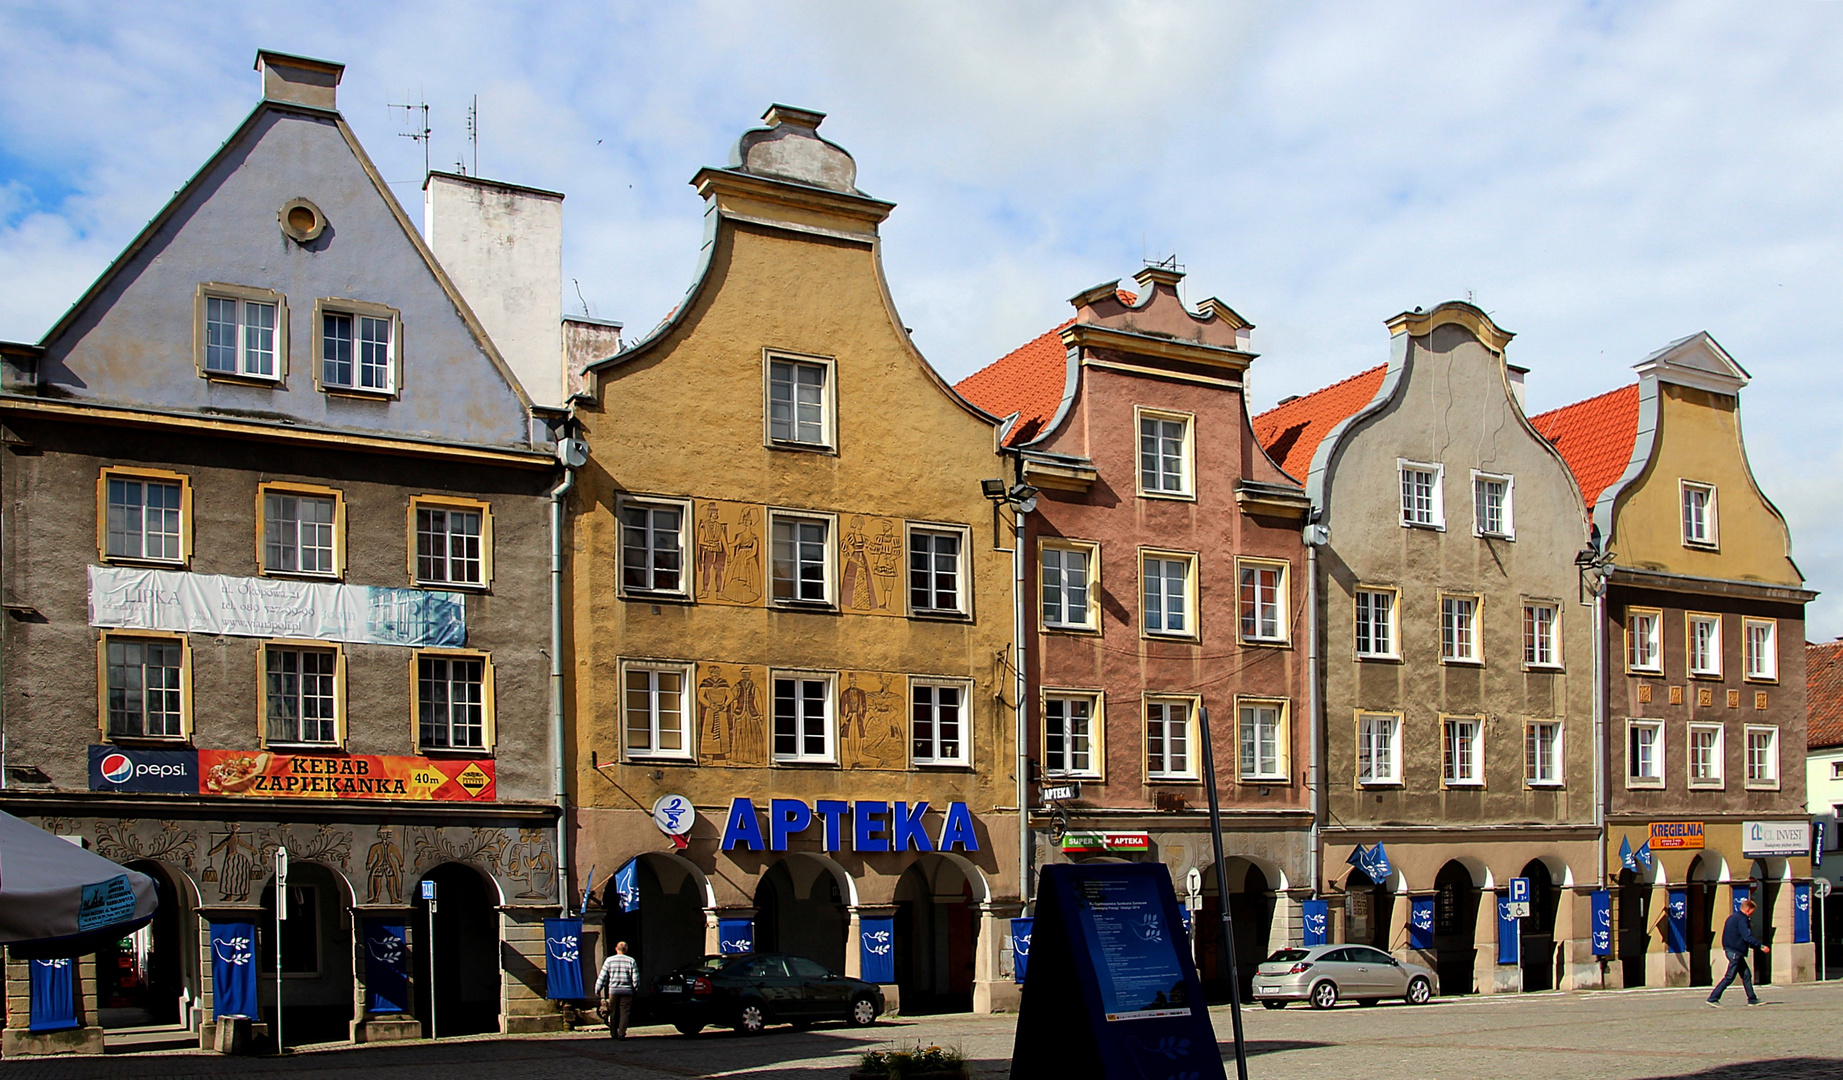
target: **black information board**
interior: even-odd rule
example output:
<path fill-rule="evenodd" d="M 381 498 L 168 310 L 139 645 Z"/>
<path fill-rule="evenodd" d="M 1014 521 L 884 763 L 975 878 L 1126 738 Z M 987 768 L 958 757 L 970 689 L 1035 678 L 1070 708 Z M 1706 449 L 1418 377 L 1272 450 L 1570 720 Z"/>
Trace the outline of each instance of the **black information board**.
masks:
<path fill-rule="evenodd" d="M 1040 873 L 1030 960 L 1023 990 L 1010 1076 L 1015 1080 L 1085 1080 L 1227 1080 L 1192 959 L 1168 870 L 1161 864 L 1067 864 L 1046 866 Z"/>

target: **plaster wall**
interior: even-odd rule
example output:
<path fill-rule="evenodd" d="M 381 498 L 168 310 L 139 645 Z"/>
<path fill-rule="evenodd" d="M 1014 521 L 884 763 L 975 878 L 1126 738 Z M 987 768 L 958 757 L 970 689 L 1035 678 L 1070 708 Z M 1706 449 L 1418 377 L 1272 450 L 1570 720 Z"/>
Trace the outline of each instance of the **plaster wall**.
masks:
<path fill-rule="evenodd" d="M 1379 410 L 1357 421 L 1330 450 L 1322 497 L 1331 542 L 1320 554 L 1325 651 L 1326 797 L 1330 820 L 1345 822 L 1465 824 L 1592 821 L 1592 609 L 1580 603 L 1573 557 L 1587 542 L 1586 515 L 1579 490 L 1562 460 L 1533 430 L 1515 402 L 1502 359 L 1459 324 L 1447 323 L 1422 336 L 1401 335 L 1381 394 L 1393 393 Z M 1361 786 L 1357 781 L 1357 715 L 1364 710 L 1402 714 L 1402 784 Z M 1354 645 L 1355 591 L 1358 585 L 1397 588 L 1399 660 L 1358 660 Z M 1484 717 L 1482 787 L 1447 787 L 1442 780 L 1442 716 Z M 1403 527 L 1399 459 L 1443 465 L 1444 529 Z M 1478 597 L 1482 664 L 1441 662 L 1441 596 L 1448 593 Z M 1513 540 L 1479 537 L 1474 532 L 1472 470 L 1513 476 Z M 1556 719 L 1563 723 L 1563 786 L 1536 788 L 1525 783 L 1525 719 Z M 1558 604 L 1561 624 L 1561 670 L 1529 670 L 1524 661 L 1523 600 L 1540 599 Z"/>

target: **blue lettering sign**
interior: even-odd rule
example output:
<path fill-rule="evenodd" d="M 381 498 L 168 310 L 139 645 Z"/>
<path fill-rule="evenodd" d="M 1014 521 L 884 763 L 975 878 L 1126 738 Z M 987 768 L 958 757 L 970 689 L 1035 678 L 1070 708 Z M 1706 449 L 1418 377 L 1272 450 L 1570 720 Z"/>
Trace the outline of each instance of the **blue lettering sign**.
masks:
<path fill-rule="evenodd" d="M 912 809 L 906 802 L 897 801 L 892 817 L 893 833 L 892 850 L 899 852 L 908 850 L 933 851 L 933 845 L 926 833 L 923 818 L 930 805 L 925 801 L 917 803 Z"/>
<path fill-rule="evenodd" d="M 858 801 L 853 804 L 853 850 L 859 852 L 884 852 L 889 850 L 889 840 L 881 834 L 887 823 L 884 818 L 889 809 L 888 803 L 880 801 Z"/>
<path fill-rule="evenodd" d="M 972 816 L 964 803 L 956 802 L 950 804 L 943 827 L 938 847 L 942 851 L 948 851 L 958 844 L 963 850 L 976 852 L 980 850 L 974 827 Z"/>
<path fill-rule="evenodd" d="M 763 851 L 765 846 L 754 806 L 750 799 L 739 797 L 733 799 L 721 844 L 722 850 L 732 850 L 740 843 L 753 851 Z"/>
<path fill-rule="evenodd" d="M 833 852 L 841 851 L 841 819 L 849 812 L 850 804 L 841 800 L 832 800 L 820 799 L 815 804 L 815 810 L 818 816 L 824 819 L 824 851 Z"/>
<path fill-rule="evenodd" d="M 811 824 L 812 812 L 802 800 L 772 799 L 770 810 L 770 831 L 771 849 L 775 851 L 787 851 L 788 836 L 802 832 Z"/>

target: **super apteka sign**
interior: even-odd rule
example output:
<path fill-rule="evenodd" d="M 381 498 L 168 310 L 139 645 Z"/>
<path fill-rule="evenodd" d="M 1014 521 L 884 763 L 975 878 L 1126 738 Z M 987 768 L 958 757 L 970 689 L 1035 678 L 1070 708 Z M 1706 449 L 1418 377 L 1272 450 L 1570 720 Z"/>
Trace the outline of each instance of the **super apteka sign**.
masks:
<path fill-rule="evenodd" d="M 1059 1080 L 1107 1080 L 1125 1077 L 1148 1080 L 1226 1080 L 1216 1038 L 1182 928 L 1181 915 L 1166 867 L 1160 864 L 1079 864 L 1045 866 L 1040 874 L 1030 959 L 1023 989 L 1010 1076 L 1015 1080 L 1055 1077 Z"/>

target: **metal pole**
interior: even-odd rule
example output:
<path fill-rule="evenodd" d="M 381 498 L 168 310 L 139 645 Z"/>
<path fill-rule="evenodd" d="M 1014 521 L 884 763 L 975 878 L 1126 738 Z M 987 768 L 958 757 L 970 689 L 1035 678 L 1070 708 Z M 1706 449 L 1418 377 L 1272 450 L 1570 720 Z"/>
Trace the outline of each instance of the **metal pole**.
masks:
<path fill-rule="evenodd" d="M 283 969 L 282 924 L 287 912 L 286 880 L 288 867 L 288 855 L 286 847 L 278 848 L 275 858 L 275 937 L 276 1016 L 275 1021 L 276 1047 L 278 1055 L 284 1052 L 283 1025 Z"/>
<path fill-rule="evenodd" d="M 1019 849 L 1019 899 L 1026 909 L 1020 914 L 1028 914 L 1031 897 L 1031 833 L 1029 825 L 1029 798 L 1028 695 L 1025 610 L 1025 544 L 1027 516 L 1021 506 L 1015 506 L 1015 532 L 1013 540 L 1014 646 L 1015 677 L 1014 681 Z"/>
<path fill-rule="evenodd" d="M 428 901 L 427 924 L 427 941 L 425 947 L 425 954 L 428 959 L 428 971 L 430 1015 L 430 1039 L 439 1039 L 437 1021 L 437 990 L 435 977 L 434 936 L 433 931 L 437 900 L 432 898 Z"/>
<path fill-rule="evenodd" d="M 1213 742 L 1208 708 L 1200 708 L 1199 714 L 1212 839 L 1223 941 L 1226 951 L 1231 1000 L 1231 1014 L 1238 1080 L 1247 1080 L 1247 1071 L 1237 961 L 1227 881 L 1213 751 Z"/>

